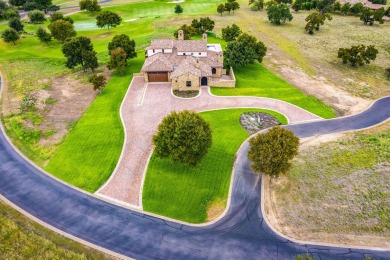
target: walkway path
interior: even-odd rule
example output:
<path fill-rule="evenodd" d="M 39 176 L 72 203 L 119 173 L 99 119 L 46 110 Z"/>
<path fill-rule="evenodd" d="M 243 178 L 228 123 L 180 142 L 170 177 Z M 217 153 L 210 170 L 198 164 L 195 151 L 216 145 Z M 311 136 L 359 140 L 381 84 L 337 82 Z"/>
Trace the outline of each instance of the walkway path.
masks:
<path fill-rule="evenodd" d="M 274 99 L 253 97 L 221 97 L 210 94 L 207 87 L 202 88 L 201 94 L 197 98 L 189 99 L 183 99 L 172 96 L 170 84 L 150 84 L 145 88 L 144 77 L 134 77 L 133 81 L 123 103 L 121 111 L 127 137 L 125 141 L 123 152 L 116 169 L 112 176 L 102 188 L 96 194 L 113 199 L 117 202 L 121 202 L 133 207 L 140 208 L 141 204 L 141 196 L 142 182 L 147 165 L 148 159 L 152 151 L 152 137 L 163 117 L 173 111 L 190 110 L 201 111 L 225 108 L 261 108 L 274 110 L 283 114 L 287 117 L 290 123 L 295 123 L 310 120 L 321 119 L 315 115 L 289 103 Z"/>
<path fill-rule="evenodd" d="M 274 233 L 264 220 L 260 208 L 261 203 L 260 190 L 260 176 L 251 172 L 247 158 L 249 143 L 245 143 L 238 152 L 233 174 L 232 197 L 227 214 L 216 223 L 202 227 L 190 226 L 166 220 L 120 207 L 98 199 L 61 183 L 37 169 L 18 154 L 6 139 L 3 131 L 0 131 L 0 194 L 7 200 L 38 219 L 68 234 L 123 255 L 139 259 L 292 259 L 296 255 L 308 252 L 318 259 L 355 259 L 362 260 L 366 254 L 373 259 L 390 259 L 390 251 L 331 247 L 292 242 Z M 378 101 L 368 110 L 356 116 L 285 126 L 301 137 L 311 136 L 326 133 L 359 129 L 377 124 L 390 118 L 390 96 Z"/>

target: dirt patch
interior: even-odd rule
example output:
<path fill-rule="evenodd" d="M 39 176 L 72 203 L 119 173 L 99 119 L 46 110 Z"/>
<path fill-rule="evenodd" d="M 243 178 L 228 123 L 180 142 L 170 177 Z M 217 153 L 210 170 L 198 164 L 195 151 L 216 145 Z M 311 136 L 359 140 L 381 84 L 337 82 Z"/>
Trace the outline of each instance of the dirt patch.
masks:
<path fill-rule="evenodd" d="M 344 245 L 368 246 L 390 248 L 389 229 L 389 218 L 388 191 L 390 166 L 382 145 L 388 142 L 390 126 L 390 121 L 379 126 L 358 132 L 341 134 L 333 134 L 312 138 L 301 139 L 300 155 L 295 159 L 293 168 L 287 175 L 275 178 L 263 175 L 264 212 L 269 222 L 275 229 L 289 237 L 305 241 L 323 242 Z"/>
<path fill-rule="evenodd" d="M 205 221 L 210 221 L 214 220 L 223 214 L 224 211 L 226 206 L 226 202 L 219 199 L 209 204 L 207 211 L 207 220 Z"/>

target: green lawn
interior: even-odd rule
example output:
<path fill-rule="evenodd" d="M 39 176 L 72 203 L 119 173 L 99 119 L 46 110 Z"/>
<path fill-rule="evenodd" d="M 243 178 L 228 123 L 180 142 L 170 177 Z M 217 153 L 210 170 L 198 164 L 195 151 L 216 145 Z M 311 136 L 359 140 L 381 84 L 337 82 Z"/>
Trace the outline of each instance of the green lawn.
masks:
<path fill-rule="evenodd" d="M 208 153 L 201 163 L 197 166 L 193 168 L 182 164 L 173 163 L 167 159 L 158 159 L 153 155 L 148 166 L 143 191 L 143 209 L 150 212 L 193 223 L 199 223 L 204 222 L 207 218 L 207 209 L 210 204 L 216 201 L 226 201 L 228 193 L 234 157 L 239 147 L 242 143 L 249 135 L 241 126 L 239 122 L 239 117 L 243 112 L 254 111 L 266 112 L 275 116 L 281 123 L 286 124 L 287 120 L 284 116 L 272 111 L 257 109 L 229 109 L 199 113 L 206 121 L 210 122 L 213 134 L 213 144 Z"/>
<path fill-rule="evenodd" d="M 57 177 L 73 185 L 90 192 L 94 192 L 108 179 L 116 165 L 122 148 L 124 138 L 123 127 L 120 120 L 119 111 L 120 106 L 132 78 L 132 73 L 139 71 L 143 63 L 143 57 L 140 53 L 137 58 L 130 61 L 130 64 L 124 76 L 116 75 L 110 80 L 107 86 L 102 93 L 96 99 L 91 106 L 83 116 L 52 158 L 45 169 Z"/>
<path fill-rule="evenodd" d="M 234 71 L 237 82 L 236 88 L 211 88 L 212 94 L 226 96 L 256 96 L 273 98 L 282 100 L 296 105 L 324 118 L 333 118 L 335 115 L 331 108 L 316 98 L 305 94 L 287 82 L 270 71 L 262 65 L 258 63 L 254 63 Z"/>

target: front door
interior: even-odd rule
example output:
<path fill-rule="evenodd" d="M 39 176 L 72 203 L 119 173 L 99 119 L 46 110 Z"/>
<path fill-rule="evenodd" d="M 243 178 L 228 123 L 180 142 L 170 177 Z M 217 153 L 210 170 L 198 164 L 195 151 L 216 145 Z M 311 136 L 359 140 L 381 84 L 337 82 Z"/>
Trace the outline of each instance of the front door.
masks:
<path fill-rule="evenodd" d="M 207 86 L 208 85 L 208 81 L 207 77 L 202 77 L 201 80 L 201 85 L 203 86 Z"/>

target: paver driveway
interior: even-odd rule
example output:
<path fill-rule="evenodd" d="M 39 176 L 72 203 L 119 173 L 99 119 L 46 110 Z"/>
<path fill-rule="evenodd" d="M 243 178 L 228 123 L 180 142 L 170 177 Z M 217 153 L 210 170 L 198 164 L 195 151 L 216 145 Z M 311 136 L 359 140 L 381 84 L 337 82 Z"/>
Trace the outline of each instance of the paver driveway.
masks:
<path fill-rule="evenodd" d="M 117 166 L 113 174 L 106 184 L 99 189 L 96 194 L 115 201 L 129 206 L 138 208 L 142 207 L 141 199 L 142 183 L 146 168 L 148 159 L 153 149 L 152 142 L 152 137 L 163 117 L 173 111 L 189 110 L 200 111 L 227 108 L 262 108 L 276 111 L 285 115 L 288 119 L 290 124 L 310 120 L 320 119 L 321 118 L 294 105 L 282 101 L 267 98 L 249 97 L 221 97 L 210 94 L 208 87 L 202 87 L 201 93 L 198 97 L 190 99 L 183 99 L 172 96 L 170 83 L 150 84 L 145 88 L 144 77 L 134 77 L 134 78 L 122 105 L 121 114 L 125 128 L 126 137 L 123 151 Z"/>

